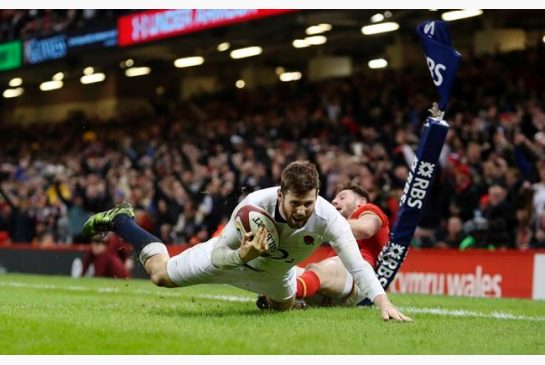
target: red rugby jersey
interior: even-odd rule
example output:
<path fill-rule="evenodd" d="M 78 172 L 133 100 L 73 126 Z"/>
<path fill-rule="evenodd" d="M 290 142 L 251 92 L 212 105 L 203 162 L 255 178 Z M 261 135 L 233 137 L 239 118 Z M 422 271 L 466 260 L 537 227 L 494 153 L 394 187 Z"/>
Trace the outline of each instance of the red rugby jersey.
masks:
<path fill-rule="evenodd" d="M 367 239 L 363 239 L 357 240 L 360 251 L 364 259 L 375 269 L 376 269 L 378 257 L 383 247 L 388 243 L 390 230 L 388 217 L 385 214 L 379 207 L 371 203 L 367 203 L 354 211 L 348 219 L 356 219 L 358 218 L 367 212 L 372 212 L 378 216 L 381 220 L 382 224 L 377 233 L 373 236 Z M 337 255 L 333 248 L 328 244 L 321 244 L 308 258 L 297 264 L 300 267 L 305 267 L 311 263 L 316 263 L 328 258 L 333 257 Z"/>
<path fill-rule="evenodd" d="M 350 215 L 349 219 L 356 219 L 369 212 L 373 213 L 380 218 L 382 225 L 376 234 L 369 238 L 357 240 L 362 255 L 366 261 L 376 268 L 377 260 L 382 248 L 388 243 L 390 231 L 388 218 L 382 210 L 377 206 L 371 203 L 367 203 L 358 208 Z"/>

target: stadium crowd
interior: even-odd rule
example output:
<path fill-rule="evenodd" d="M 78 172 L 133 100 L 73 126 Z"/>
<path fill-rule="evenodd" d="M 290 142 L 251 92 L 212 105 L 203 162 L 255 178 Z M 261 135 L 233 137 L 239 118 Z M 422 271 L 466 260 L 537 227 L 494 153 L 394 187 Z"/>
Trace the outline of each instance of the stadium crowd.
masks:
<path fill-rule="evenodd" d="M 76 31 L 84 27 L 92 27 L 98 24 L 102 25 L 109 20 L 114 21 L 117 16 L 130 12 L 128 10 L 112 9 L 2 9 L 0 12 L 0 43 L 20 39 L 24 40 L 37 37 L 43 37 L 63 32 L 67 32 Z"/>
<path fill-rule="evenodd" d="M 367 189 L 373 202 L 382 208 L 394 223 L 398 204 L 418 142 L 418 136 L 432 103 L 436 98 L 426 69 L 397 71 L 364 71 L 351 77 L 311 83 L 304 81 L 255 90 L 227 90 L 217 94 L 200 96 L 184 102 L 172 101 L 153 115 L 127 116 L 108 121 L 82 117 L 52 124 L 15 125 L 4 122 L 0 124 L 0 242 L 15 244 L 32 242 L 37 245 L 67 244 L 85 242 L 79 232 L 90 214 L 107 209 L 127 199 L 136 207 L 138 223 L 168 243 L 193 245 L 204 241 L 220 228 L 241 197 L 249 192 L 279 183 L 281 169 L 295 158 L 309 159 L 318 165 L 322 180 L 321 196 L 332 198 L 338 185 L 352 180 Z M 440 160 L 440 168 L 413 241 L 414 247 L 485 248 L 515 248 L 522 249 L 545 248 L 545 79 L 539 67 L 545 62 L 544 49 L 498 55 L 473 57 L 465 54 L 446 117 L 451 127 Z"/>

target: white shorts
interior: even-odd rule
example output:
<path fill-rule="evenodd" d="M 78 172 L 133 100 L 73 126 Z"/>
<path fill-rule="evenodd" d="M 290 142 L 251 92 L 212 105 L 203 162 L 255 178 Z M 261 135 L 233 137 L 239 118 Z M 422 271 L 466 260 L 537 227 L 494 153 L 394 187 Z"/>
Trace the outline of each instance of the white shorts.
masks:
<path fill-rule="evenodd" d="M 231 269 L 219 269 L 213 266 L 211 259 L 212 250 L 217 239 L 214 238 L 210 240 L 186 250 L 180 254 L 169 259 L 167 265 L 167 272 L 169 277 L 172 282 L 181 287 L 200 284 L 208 284 L 212 283 L 221 284 L 227 284 L 259 294 L 264 294 L 276 301 L 285 301 L 295 296 L 296 292 L 296 271 L 293 267 L 287 272 L 276 273 L 262 272 L 256 271 L 244 266 Z"/>

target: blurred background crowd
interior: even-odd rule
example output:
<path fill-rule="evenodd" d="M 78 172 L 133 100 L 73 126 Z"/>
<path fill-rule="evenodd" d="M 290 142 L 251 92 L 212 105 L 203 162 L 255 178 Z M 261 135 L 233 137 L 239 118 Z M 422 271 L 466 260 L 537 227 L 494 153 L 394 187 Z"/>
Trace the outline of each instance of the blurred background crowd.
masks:
<path fill-rule="evenodd" d="M 96 24 L 102 24 L 105 19 L 114 19 L 118 16 L 130 12 L 127 10 L 105 9 L 33 9 L 29 10 L 21 9 L 0 9 L 0 42 L 4 42 L 19 39 L 27 39 L 37 37 L 42 37 L 66 31 L 73 31 Z"/>
<path fill-rule="evenodd" d="M 106 120 L 75 114 L 62 123 L 19 125 L 0 121 L 0 244 L 32 243 L 41 246 L 85 243 L 79 230 L 90 215 L 126 200 L 136 206 L 138 223 L 168 243 L 192 245 L 206 240 L 221 228 L 240 199 L 249 192 L 278 184 L 282 168 L 294 159 L 308 159 L 316 163 L 321 174 L 321 195 L 331 200 L 338 185 L 350 180 L 362 185 L 393 222 L 419 139 L 419 133 L 434 99 L 430 95 L 431 83 L 428 71 L 424 67 L 419 71 L 360 71 L 348 77 L 312 82 L 304 80 L 251 90 L 233 89 L 183 100 L 175 98 L 163 100 L 152 112 Z M 464 56 L 446 116 L 451 128 L 441 154 L 439 169 L 413 242 L 414 247 L 461 248 L 467 247 L 528 249 L 545 247 L 545 76 L 542 71 L 545 55 L 543 48 L 488 56 Z M 1 38 L 5 40 L 30 35 L 35 31 L 31 14 L 3 10 Z M 79 18 L 98 16 L 81 11 L 42 13 L 51 19 L 50 28 L 74 26 Z"/>

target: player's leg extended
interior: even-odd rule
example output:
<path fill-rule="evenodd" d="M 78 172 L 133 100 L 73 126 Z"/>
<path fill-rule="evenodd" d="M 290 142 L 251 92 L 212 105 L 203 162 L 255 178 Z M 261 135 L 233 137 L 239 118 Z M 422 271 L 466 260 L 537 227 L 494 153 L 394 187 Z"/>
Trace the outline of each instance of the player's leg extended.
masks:
<path fill-rule="evenodd" d="M 133 246 L 138 254 L 141 261 L 154 284 L 159 286 L 172 287 L 176 286 L 170 279 L 167 273 L 167 263 L 169 259 L 169 255 L 165 245 L 161 241 L 161 240 L 143 229 L 136 224 L 134 220 L 134 210 L 128 202 L 123 203 L 110 210 L 96 214 L 90 217 L 84 225 L 82 231 L 83 235 L 89 237 L 106 232 L 112 231 L 120 236 Z"/>
<path fill-rule="evenodd" d="M 311 297 L 318 292 L 322 293 L 331 298 L 340 298 L 348 296 L 352 290 L 353 280 L 346 270 L 341 261 L 338 257 L 332 257 L 319 262 L 307 265 L 303 274 L 297 278 L 298 283 L 297 298 Z"/>

